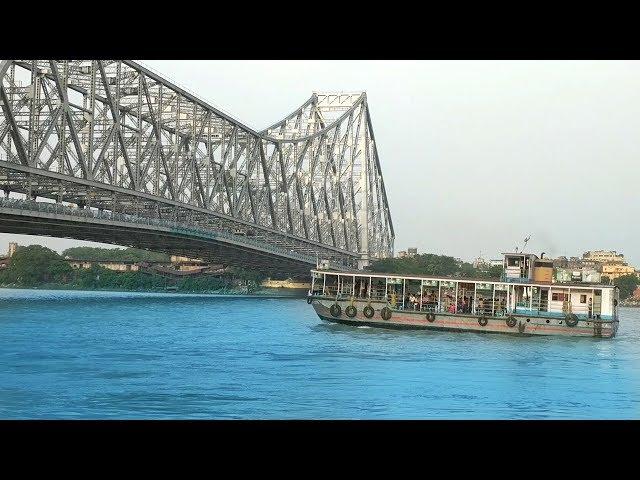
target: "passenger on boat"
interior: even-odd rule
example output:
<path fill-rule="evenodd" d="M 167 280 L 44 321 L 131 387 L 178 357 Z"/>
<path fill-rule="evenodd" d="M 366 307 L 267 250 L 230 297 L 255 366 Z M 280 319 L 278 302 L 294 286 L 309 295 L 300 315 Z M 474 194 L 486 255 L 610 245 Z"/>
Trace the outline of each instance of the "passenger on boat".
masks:
<path fill-rule="evenodd" d="M 506 301 L 503 299 L 500 300 L 499 308 L 500 314 L 504 315 L 506 311 Z"/>
<path fill-rule="evenodd" d="M 450 313 L 454 313 L 456 312 L 456 308 L 455 303 L 451 303 L 448 309 L 449 314 Z"/>
<path fill-rule="evenodd" d="M 411 309 L 415 310 L 418 308 L 418 304 L 419 300 L 417 296 L 415 294 L 411 293 L 410 298 Z"/>

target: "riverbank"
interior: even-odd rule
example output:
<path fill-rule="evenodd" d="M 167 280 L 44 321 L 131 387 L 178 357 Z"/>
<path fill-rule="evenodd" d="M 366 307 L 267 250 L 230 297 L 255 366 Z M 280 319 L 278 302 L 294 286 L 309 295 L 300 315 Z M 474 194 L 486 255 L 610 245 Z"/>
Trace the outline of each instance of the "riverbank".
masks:
<path fill-rule="evenodd" d="M 625 300 L 620 302 L 620 306 L 624 307 L 635 308 L 640 308 L 640 300 Z"/>
<path fill-rule="evenodd" d="M 15 290 L 34 290 L 41 291 L 45 290 L 60 291 L 95 292 L 136 293 L 149 293 L 179 295 L 198 295 L 217 296 L 247 298 L 305 298 L 308 290 L 277 288 L 260 288 L 249 292 L 246 288 L 242 289 L 225 288 L 214 290 L 207 290 L 199 291 L 195 290 L 187 291 L 179 291 L 164 289 L 129 289 L 107 288 L 84 288 L 71 285 L 46 284 L 34 287 L 28 287 L 16 285 L 0 285 L 0 289 Z"/>

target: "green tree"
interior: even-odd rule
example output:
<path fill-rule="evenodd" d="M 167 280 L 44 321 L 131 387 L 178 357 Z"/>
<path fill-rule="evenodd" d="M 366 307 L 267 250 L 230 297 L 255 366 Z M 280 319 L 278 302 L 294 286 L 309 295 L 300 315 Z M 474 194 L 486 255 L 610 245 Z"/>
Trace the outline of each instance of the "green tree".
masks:
<path fill-rule="evenodd" d="M 635 274 L 630 274 L 628 275 L 620 276 L 614 280 L 614 285 L 618 286 L 620 293 L 620 298 L 624 300 L 625 299 L 629 298 L 640 283 L 640 281 Z"/>
<path fill-rule="evenodd" d="M 60 259 L 51 263 L 48 268 L 48 272 L 50 281 L 66 283 L 73 277 L 74 271 L 72 267 L 68 263 L 62 259 Z"/>
<path fill-rule="evenodd" d="M 246 269 L 238 267 L 234 267 L 231 269 L 231 274 L 234 280 L 239 281 L 240 283 L 249 287 L 249 289 L 253 289 L 257 287 L 266 277 L 262 272 L 255 270 Z"/>
<path fill-rule="evenodd" d="M 40 245 L 20 246 L 11 259 L 11 262 L 5 273 L 5 281 L 11 283 L 15 283 L 22 286 L 34 286 L 38 284 L 59 280 L 70 274 L 70 268 L 63 258 L 56 252 Z"/>
<path fill-rule="evenodd" d="M 492 279 L 499 279 L 502 272 L 502 267 L 475 268 L 471 263 L 458 261 L 453 257 L 443 255 L 427 254 L 422 254 L 411 257 L 397 258 L 388 258 L 375 261 L 372 266 L 372 271 L 380 273 L 394 273 L 412 275 L 447 276 L 472 277 Z"/>

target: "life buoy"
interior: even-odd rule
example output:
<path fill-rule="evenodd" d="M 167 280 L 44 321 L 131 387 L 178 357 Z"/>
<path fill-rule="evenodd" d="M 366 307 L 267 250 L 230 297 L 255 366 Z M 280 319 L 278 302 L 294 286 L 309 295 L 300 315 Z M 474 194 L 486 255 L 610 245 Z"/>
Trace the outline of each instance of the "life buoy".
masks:
<path fill-rule="evenodd" d="M 381 311 L 380 313 L 382 318 L 385 320 L 389 320 L 391 317 L 392 316 L 392 312 L 390 308 L 386 307 L 384 307 Z"/>
<path fill-rule="evenodd" d="M 311 304 L 313 300 L 312 296 L 308 296 L 307 299 L 307 303 L 310 304 Z"/>
<path fill-rule="evenodd" d="M 478 323 L 479 325 L 484 327 L 485 326 L 488 324 L 488 319 L 485 317 L 479 317 L 478 319 Z"/>
<path fill-rule="evenodd" d="M 431 322 L 435 321 L 435 314 L 431 312 L 430 312 L 426 314 L 426 317 L 427 321 Z"/>
<path fill-rule="evenodd" d="M 345 308 L 345 313 L 348 317 L 352 318 L 356 316 L 357 314 L 357 310 L 355 306 L 351 305 L 350 305 Z"/>
<path fill-rule="evenodd" d="M 578 317 L 574 314 L 567 314 L 565 318 L 565 323 L 567 326 L 572 327 L 576 326 L 578 323 Z"/>
<path fill-rule="evenodd" d="M 507 317 L 506 322 L 506 323 L 508 327 L 513 327 L 516 325 L 517 321 L 515 317 L 511 315 Z"/>
<path fill-rule="evenodd" d="M 374 314 L 374 308 L 369 305 L 368 305 L 364 307 L 363 311 L 363 315 L 368 318 L 372 318 Z"/>
<path fill-rule="evenodd" d="M 331 305 L 330 310 L 331 315 L 335 317 L 339 317 L 341 314 L 342 309 L 341 308 L 339 304 L 335 303 Z"/>

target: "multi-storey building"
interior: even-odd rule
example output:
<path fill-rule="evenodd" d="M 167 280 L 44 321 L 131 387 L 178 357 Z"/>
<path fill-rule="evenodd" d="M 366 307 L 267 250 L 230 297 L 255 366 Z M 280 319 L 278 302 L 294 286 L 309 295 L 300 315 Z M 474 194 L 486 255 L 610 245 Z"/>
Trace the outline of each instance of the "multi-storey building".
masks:
<path fill-rule="evenodd" d="M 602 276 L 605 276 L 612 280 L 622 276 L 636 273 L 634 267 L 624 264 L 619 264 L 613 263 L 611 264 L 606 264 L 602 265 Z"/>
<path fill-rule="evenodd" d="M 615 251 L 599 250 L 589 251 L 583 253 L 583 260 L 590 261 L 595 261 L 603 263 L 624 263 L 624 255 Z"/>

